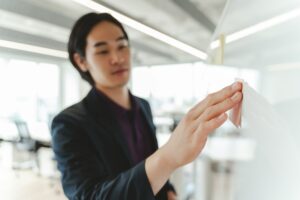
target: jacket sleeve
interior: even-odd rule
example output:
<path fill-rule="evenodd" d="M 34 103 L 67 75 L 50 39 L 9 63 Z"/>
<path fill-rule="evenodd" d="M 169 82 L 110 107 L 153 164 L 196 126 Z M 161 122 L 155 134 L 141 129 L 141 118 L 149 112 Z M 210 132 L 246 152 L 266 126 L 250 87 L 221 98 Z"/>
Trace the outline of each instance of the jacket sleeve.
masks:
<path fill-rule="evenodd" d="M 170 182 L 171 181 L 167 181 L 167 182 L 164 187 L 165 187 L 165 190 L 168 191 L 172 191 L 176 194 L 177 194 L 175 188 Z"/>
<path fill-rule="evenodd" d="M 113 177 L 109 177 L 105 166 L 105 162 L 101 161 L 92 148 L 88 140 L 84 135 L 83 131 L 77 123 L 69 117 L 60 114 L 52 121 L 52 138 L 53 148 L 59 169 L 62 175 L 62 183 L 64 192 L 69 199 L 75 200 L 79 199 L 100 200 L 108 199 L 117 200 L 154 200 L 155 198 L 153 193 L 145 171 L 145 165 L 144 161 L 140 163 L 132 168 Z"/>

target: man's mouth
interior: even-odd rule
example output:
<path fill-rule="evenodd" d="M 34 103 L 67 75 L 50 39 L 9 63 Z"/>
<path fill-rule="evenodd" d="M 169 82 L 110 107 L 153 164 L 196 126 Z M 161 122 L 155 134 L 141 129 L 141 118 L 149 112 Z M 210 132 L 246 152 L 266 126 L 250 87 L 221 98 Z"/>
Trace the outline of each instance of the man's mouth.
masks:
<path fill-rule="evenodd" d="M 119 69 L 117 70 L 112 72 L 113 75 L 115 75 L 123 73 L 128 71 L 128 69 Z"/>

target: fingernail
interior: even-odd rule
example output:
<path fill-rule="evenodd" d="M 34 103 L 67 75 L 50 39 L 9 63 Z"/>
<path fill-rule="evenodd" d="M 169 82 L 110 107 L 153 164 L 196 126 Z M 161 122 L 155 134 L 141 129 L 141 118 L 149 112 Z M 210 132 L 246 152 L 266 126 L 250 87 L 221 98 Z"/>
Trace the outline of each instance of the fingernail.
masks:
<path fill-rule="evenodd" d="M 234 101 L 240 100 L 239 99 L 241 94 L 237 92 L 238 93 L 236 93 L 230 98 Z"/>
<path fill-rule="evenodd" d="M 235 82 L 232 86 L 233 91 L 234 90 L 239 89 L 240 85 L 240 83 L 239 82 Z"/>

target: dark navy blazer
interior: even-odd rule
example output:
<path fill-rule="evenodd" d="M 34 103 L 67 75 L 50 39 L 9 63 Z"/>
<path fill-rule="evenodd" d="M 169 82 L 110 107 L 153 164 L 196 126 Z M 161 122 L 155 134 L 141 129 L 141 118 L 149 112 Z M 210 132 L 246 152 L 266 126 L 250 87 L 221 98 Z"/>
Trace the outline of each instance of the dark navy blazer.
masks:
<path fill-rule="evenodd" d="M 166 194 L 167 190 L 174 190 L 169 181 L 156 196 L 154 196 L 145 171 L 145 160 L 134 166 L 130 164 L 131 160 L 125 138 L 122 135 L 118 124 L 108 108 L 91 90 L 87 96 L 80 102 L 64 110 L 55 117 L 52 123 L 52 140 L 53 148 L 62 177 L 62 183 L 65 194 L 70 199 L 101 199 L 124 200 L 163 200 L 167 199 Z M 157 149 L 157 142 L 155 134 L 155 127 L 152 120 L 152 115 L 149 104 L 146 100 L 136 97 L 134 97 L 140 106 L 151 131 L 151 139 L 150 143 L 154 145 L 154 149 Z"/>

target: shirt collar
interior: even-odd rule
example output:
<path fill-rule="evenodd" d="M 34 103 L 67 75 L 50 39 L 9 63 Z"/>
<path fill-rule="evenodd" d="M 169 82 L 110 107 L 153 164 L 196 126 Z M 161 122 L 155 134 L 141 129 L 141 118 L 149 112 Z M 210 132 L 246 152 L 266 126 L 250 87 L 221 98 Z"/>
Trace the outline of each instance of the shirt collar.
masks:
<path fill-rule="evenodd" d="M 135 112 L 140 109 L 139 108 L 137 101 L 130 91 L 129 89 L 128 93 L 129 91 L 129 96 L 131 105 L 131 109 L 129 109 L 129 110 L 121 106 L 115 102 L 106 95 L 101 91 L 93 87 L 93 91 L 97 96 L 98 97 L 114 111 L 114 113 L 119 114 L 125 114 L 131 112 Z"/>

